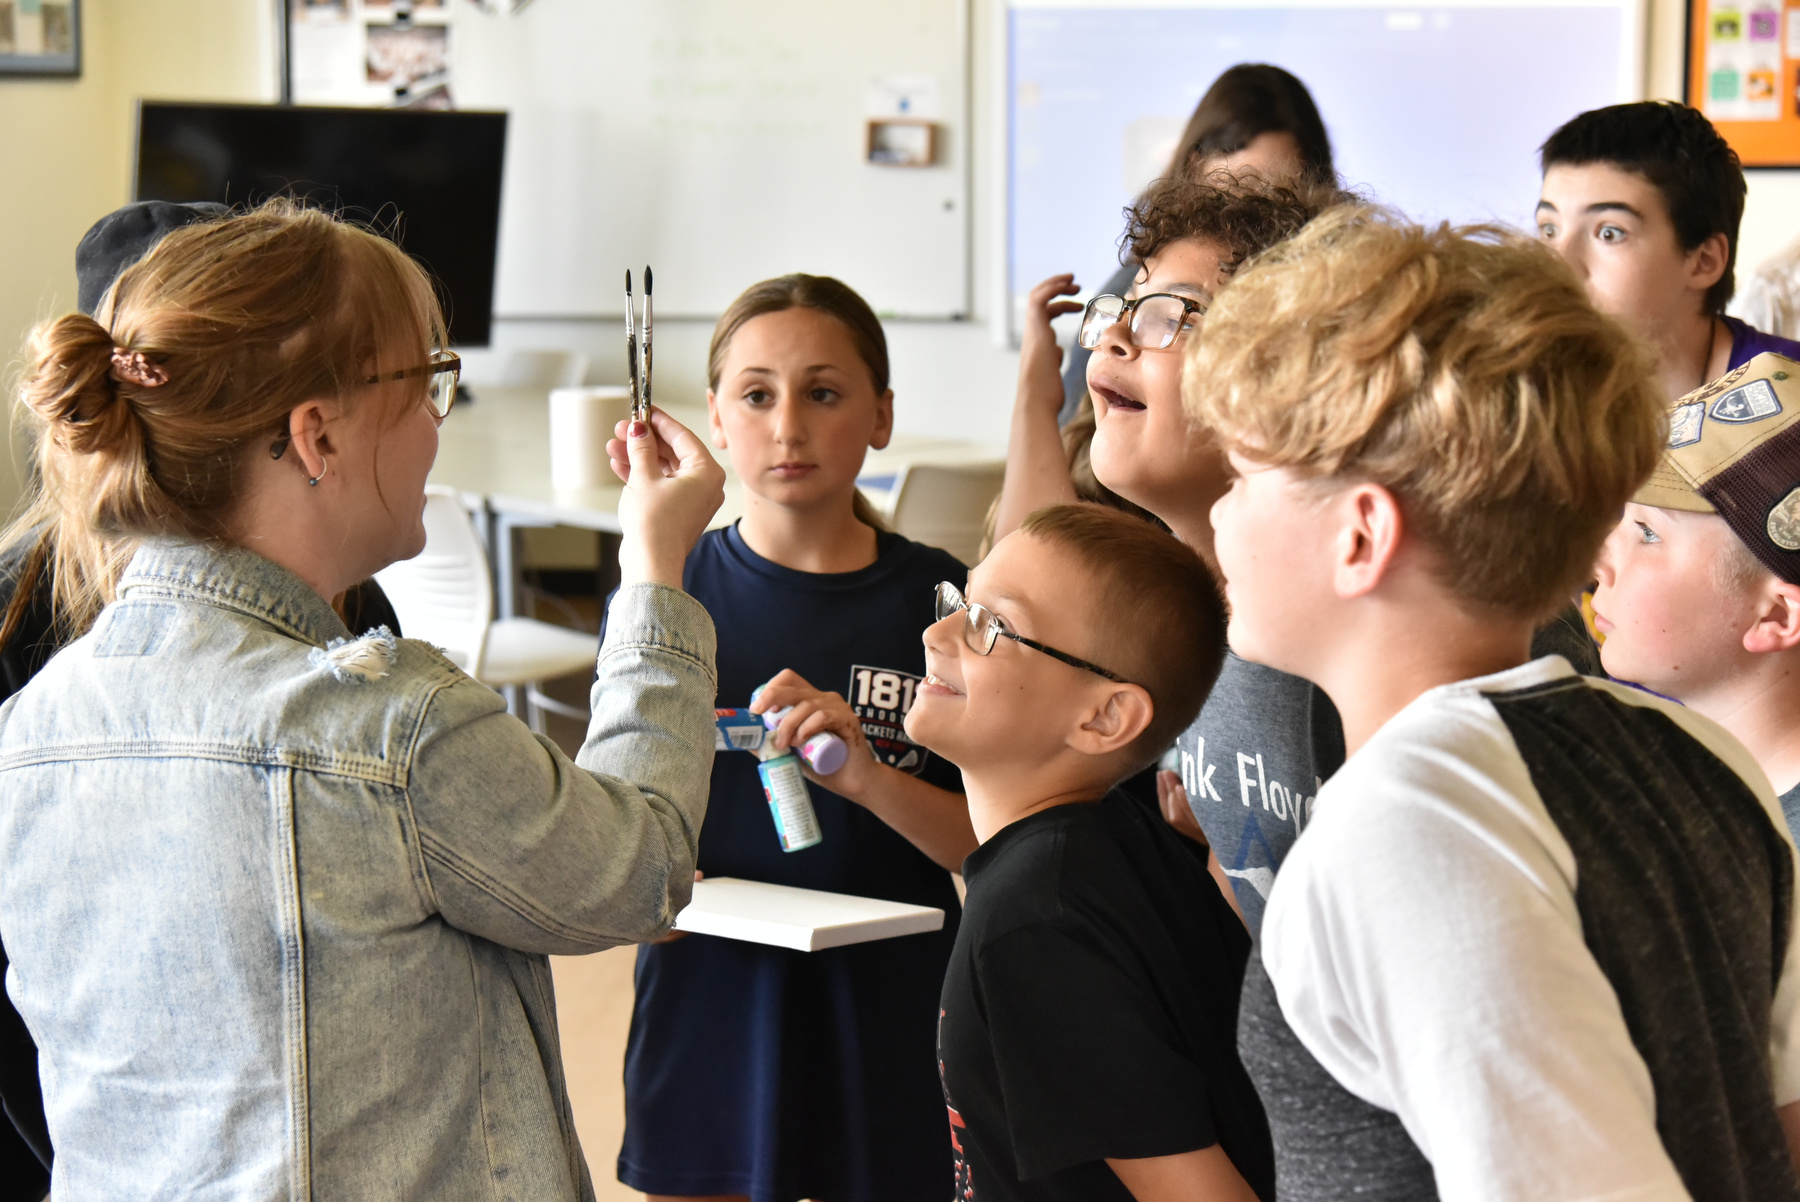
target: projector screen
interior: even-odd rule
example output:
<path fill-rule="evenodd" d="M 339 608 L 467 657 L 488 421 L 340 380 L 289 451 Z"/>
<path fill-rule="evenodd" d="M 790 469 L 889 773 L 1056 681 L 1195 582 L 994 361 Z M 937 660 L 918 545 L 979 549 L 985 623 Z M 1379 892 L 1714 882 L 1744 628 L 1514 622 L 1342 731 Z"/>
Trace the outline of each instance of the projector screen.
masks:
<path fill-rule="evenodd" d="M 1529 228 L 1538 188 L 1536 149 L 1559 124 L 1587 109 L 1642 98 L 1641 0 L 1572 0 L 1528 3 L 1499 0 L 1410 7 L 1327 1 L 1263 5 L 1182 0 L 1128 3 L 1010 0 L 1008 12 L 1008 266 L 1014 330 L 1028 289 L 1049 275 L 1072 270 L 1088 295 L 1116 269 L 1123 209 L 1163 170 L 1197 101 L 1219 72 L 1240 62 L 1280 65 L 1306 82 L 1322 113 L 1342 178 L 1359 192 L 1422 220 L 1494 220 Z"/>

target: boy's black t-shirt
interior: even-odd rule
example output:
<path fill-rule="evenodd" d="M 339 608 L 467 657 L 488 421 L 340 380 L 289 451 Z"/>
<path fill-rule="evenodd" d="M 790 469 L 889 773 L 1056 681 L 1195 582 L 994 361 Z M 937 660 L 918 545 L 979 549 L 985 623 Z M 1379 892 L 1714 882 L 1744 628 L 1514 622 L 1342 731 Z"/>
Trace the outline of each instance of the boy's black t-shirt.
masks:
<path fill-rule="evenodd" d="M 962 921 L 945 979 L 939 1025 L 939 1058 L 957 1163 L 959 1202 L 1130 1200 L 1132 1196 L 1103 1161 L 1173 1155 L 1219 1144 L 1261 1199 L 1273 1199 L 1273 1154 L 1263 1111 L 1236 1051 L 1236 1022 L 1250 940 L 1205 868 L 1204 854 L 1144 807 L 1116 792 L 1101 802 L 1060 805 L 1008 825 L 969 856 L 963 867 L 968 890 Z"/>

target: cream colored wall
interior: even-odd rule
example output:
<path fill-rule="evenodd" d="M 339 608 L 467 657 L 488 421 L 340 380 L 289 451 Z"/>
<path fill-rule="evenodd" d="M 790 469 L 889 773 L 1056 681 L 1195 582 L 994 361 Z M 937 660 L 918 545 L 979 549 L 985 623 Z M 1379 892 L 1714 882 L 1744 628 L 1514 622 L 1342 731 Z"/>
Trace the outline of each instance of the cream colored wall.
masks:
<path fill-rule="evenodd" d="M 85 0 L 83 7 L 83 71 L 79 79 L 0 80 L 0 216 L 0 354 L 10 397 L 26 332 L 39 319 L 73 309 L 76 300 L 73 254 L 80 237 L 96 219 L 130 199 L 135 103 L 140 98 L 271 101 L 276 93 L 273 0 Z M 11 509 L 21 489 L 17 447 L 0 462 L 0 514 Z"/>

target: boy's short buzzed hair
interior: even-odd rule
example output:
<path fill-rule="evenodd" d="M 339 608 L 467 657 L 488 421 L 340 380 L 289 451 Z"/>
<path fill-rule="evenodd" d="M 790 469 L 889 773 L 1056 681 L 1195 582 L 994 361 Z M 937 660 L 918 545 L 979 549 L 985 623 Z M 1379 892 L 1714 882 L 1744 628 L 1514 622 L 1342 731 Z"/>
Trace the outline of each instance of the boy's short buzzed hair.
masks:
<path fill-rule="evenodd" d="M 1221 266 L 1232 272 L 1250 257 L 1290 237 L 1325 210 L 1354 199 L 1351 194 L 1333 186 L 1312 182 L 1270 182 L 1255 174 L 1237 175 L 1221 169 L 1196 180 L 1180 174 L 1157 182 L 1126 212 L 1127 224 L 1121 248 L 1141 264 L 1175 242 L 1198 238 L 1221 248 Z"/>
<path fill-rule="evenodd" d="M 1729 242 L 1726 270 L 1705 296 L 1709 314 L 1722 314 L 1735 291 L 1735 260 L 1747 186 L 1738 156 L 1705 116 L 1696 110 L 1673 101 L 1644 101 L 1608 106 L 1580 114 L 1556 130 L 1539 150 L 1542 171 L 1559 164 L 1577 166 L 1602 163 L 1641 175 L 1662 195 L 1682 250 L 1691 253 L 1712 235 L 1723 232 Z"/>
<path fill-rule="evenodd" d="M 1048 507 L 1030 514 L 1020 527 L 1023 535 L 1071 554 L 1088 578 L 1098 582 L 1094 657 L 1104 666 L 1149 691 L 1154 706 L 1153 720 L 1132 746 L 1133 763 L 1127 775 L 1156 760 L 1197 716 L 1225 659 L 1227 617 L 1223 595 L 1212 572 L 1195 552 L 1166 531 L 1112 507 L 1085 502 Z"/>
<path fill-rule="evenodd" d="M 1442 583 L 1471 605 L 1535 619 L 1558 610 L 1588 577 L 1606 533 L 1656 462 L 1668 427 L 1649 354 L 1617 324 L 1594 309 L 1572 272 L 1544 246 L 1496 226 L 1422 228 L 1376 208 L 1335 210 L 1265 255 L 1224 291 L 1190 341 L 1182 391 L 1190 414 L 1233 451 L 1310 476 L 1373 481 L 1395 494 L 1410 529 L 1435 553 Z"/>

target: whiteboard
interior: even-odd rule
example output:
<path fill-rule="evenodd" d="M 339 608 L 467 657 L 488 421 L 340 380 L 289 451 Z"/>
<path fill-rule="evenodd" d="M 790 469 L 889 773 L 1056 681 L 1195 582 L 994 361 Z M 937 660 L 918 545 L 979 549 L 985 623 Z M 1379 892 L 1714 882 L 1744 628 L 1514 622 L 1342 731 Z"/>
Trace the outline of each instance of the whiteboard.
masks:
<path fill-rule="evenodd" d="M 1095 290 L 1116 270 L 1123 209 L 1165 166 L 1193 107 L 1219 72 L 1238 62 L 1266 62 L 1289 69 L 1309 86 L 1325 121 L 1339 172 L 1350 186 L 1421 221 L 1499 220 L 1529 229 L 1538 192 L 1537 147 L 1561 124 L 1585 109 L 1642 98 L 1643 0 L 1434 0 L 1426 4 L 1335 0 L 1008 0 L 1008 281 L 1015 324 L 1028 289 L 1049 275 L 1074 270 L 1082 287 Z"/>
<path fill-rule="evenodd" d="M 495 311 L 506 318 L 622 315 L 623 272 L 654 266 L 658 314 L 711 318 L 756 280 L 795 271 L 839 276 L 884 316 L 947 318 L 967 313 L 966 0 L 537 0 L 512 15 L 494 15 L 459 0 L 454 9 L 451 85 L 458 108 L 505 108 L 510 114 Z M 937 156 L 930 167 L 888 167 L 865 162 L 866 118 L 901 114 L 938 122 Z"/>

